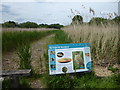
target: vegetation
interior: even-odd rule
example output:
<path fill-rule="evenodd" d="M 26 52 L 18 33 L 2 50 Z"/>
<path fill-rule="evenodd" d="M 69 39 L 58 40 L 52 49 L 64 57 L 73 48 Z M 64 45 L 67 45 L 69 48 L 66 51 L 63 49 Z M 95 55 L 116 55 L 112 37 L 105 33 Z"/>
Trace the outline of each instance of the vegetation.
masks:
<path fill-rule="evenodd" d="M 16 22 L 12 21 L 9 21 L 4 23 L 3 22 L 2 27 L 11 28 L 9 27 L 15 28 L 13 27 L 18 27 L 18 24 Z"/>
<path fill-rule="evenodd" d="M 117 74 L 109 77 L 105 77 L 101 78 L 96 76 L 94 72 L 93 70 L 93 72 L 85 73 L 81 73 L 69 74 L 61 75 L 57 75 L 49 76 L 47 73 L 44 77 L 45 81 L 48 88 L 120 88 L 120 84 L 119 86 L 120 80 L 120 74 Z M 59 31 L 55 33 L 55 37 L 54 39 L 56 44 L 67 43 L 71 43 L 72 41 L 70 37 L 69 35 L 68 37 L 68 34 L 62 31 Z M 43 55 L 45 56 L 46 60 L 48 60 L 48 58 L 47 54 Z M 48 69 L 48 61 L 46 66 L 47 66 Z M 63 35 L 62 37 L 60 36 Z"/>
<path fill-rule="evenodd" d="M 118 42 L 119 44 L 120 40 L 118 37 L 118 28 L 116 24 L 117 23 L 111 24 L 112 23 L 107 24 L 107 23 L 112 20 L 109 20 L 101 18 L 94 18 L 89 22 L 92 24 L 88 25 L 90 24 L 75 25 L 79 23 L 74 24 L 74 26 L 70 26 L 66 27 L 64 31 L 60 30 L 54 31 L 39 31 L 41 32 L 36 31 L 32 31 L 26 32 L 28 31 L 18 32 L 19 31 L 13 32 L 3 32 L 3 38 L 2 43 L 3 49 L 2 47 L 3 52 L 8 52 L 6 51 L 15 50 L 17 47 L 18 49 L 18 54 L 21 60 L 21 65 L 20 63 L 21 68 L 33 68 L 30 66 L 30 62 L 31 52 L 29 51 L 30 47 L 29 44 L 34 41 L 53 33 L 55 34 L 55 37 L 53 38 L 54 42 L 54 44 L 75 43 L 82 43 L 86 42 L 91 44 L 91 54 L 93 63 L 96 62 L 100 62 L 102 66 L 102 64 L 103 62 L 110 65 L 111 65 L 107 68 L 113 72 L 115 72 L 119 69 L 116 68 L 113 68 L 112 65 L 113 64 L 117 62 L 118 59 L 120 63 L 120 61 L 118 58 L 118 54 L 120 54 L 120 47 L 118 47 Z M 77 73 L 73 75 L 69 74 L 61 75 L 50 76 L 49 77 L 48 72 L 46 74 L 42 75 L 38 75 L 33 72 L 32 73 L 31 77 L 25 78 L 22 77 L 20 80 L 21 87 L 29 87 L 29 85 L 27 79 L 29 79 L 34 78 L 32 79 L 44 78 L 44 80 L 48 88 L 120 88 L 120 74 L 113 74 L 112 76 L 106 77 L 100 78 L 102 77 L 97 77 L 94 72 L 88 73 Z M 52 27 L 60 29 L 58 28 L 60 27 L 56 27 L 57 25 L 50 27 L 46 24 L 37 25 L 40 27 L 47 27 L 52 28 Z M 44 55 L 46 59 L 46 67 L 48 71 L 48 55 L 46 52 Z M 74 20 L 73 18 L 73 22 L 76 21 L 76 18 L 80 18 L 77 21 L 78 22 L 82 23 L 82 19 L 81 16 L 76 16 Z M 119 23 L 119 17 L 117 17 L 113 19 L 115 23 L 116 22 Z M 9 85 L 8 81 L 4 81 L 3 85 Z M 14 25 L 12 25 L 16 27 L 19 24 L 14 23 Z M 105 25 L 106 23 L 107 25 L 107 26 Z M 100 24 L 101 26 L 98 25 Z"/>
<path fill-rule="evenodd" d="M 2 46 L 2 51 L 5 52 L 13 50 L 15 50 L 18 46 L 23 45 L 26 43 L 29 43 L 39 39 L 48 35 L 52 33 L 54 31 L 42 31 L 44 32 L 40 31 L 28 31 L 30 32 L 26 31 L 14 31 L 12 32 L 2 32 L 2 44 L 3 48 Z"/>
<path fill-rule="evenodd" d="M 117 24 L 120 24 L 120 16 L 118 16 L 114 18 L 113 21 L 114 22 Z"/>
<path fill-rule="evenodd" d="M 46 78 L 48 80 L 46 81 L 49 88 L 120 88 L 120 84 L 119 86 L 120 80 L 119 82 L 120 78 L 120 74 L 111 76 L 109 77 L 100 78 L 96 77 L 94 73 L 93 72 L 91 73 L 82 73 L 71 75 L 72 74 L 67 74 L 63 76 L 63 75 L 54 76 L 50 76 Z"/>
<path fill-rule="evenodd" d="M 116 68 L 113 68 L 111 65 L 110 67 L 109 65 L 108 70 L 110 70 L 114 73 L 120 69 Z"/>
<path fill-rule="evenodd" d="M 30 45 L 28 44 L 24 44 L 26 45 L 22 45 L 22 46 L 18 48 L 18 53 L 17 53 L 20 59 L 20 69 L 31 69 L 31 64 L 30 60 L 31 56 Z"/>
<path fill-rule="evenodd" d="M 47 28 L 53 28 L 60 29 L 64 27 L 63 25 L 57 24 L 52 24 L 47 26 L 49 27 Z"/>
<path fill-rule="evenodd" d="M 97 62 L 97 61 L 102 64 L 103 62 L 109 64 L 107 63 L 112 64 L 118 61 L 118 55 L 120 52 L 120 48 L 118 46 L 119 41 L 120 43 L 120 39 L 118 37 L 118 29 L 117 25 L 113 24 L 108 25 L 107 27 L 103 25 L 102 26 L 92 25 L 86 25 L 76 26 L 72 26 L 66 27 L 65 32 L 69 35 L 67 36 L 71 37 L 72 41 L 79 43 L 84 43 L 86 42 L 91 44 L 91 54 L 93 62 Z"/>
<path fill-rule="evenodd" d="M 108 23 L 109 21 L 110 23 L 110 20 L 98 17 L 96 18 L 92 18 L 89 23 L 90 24 L 102 25 L 101 24 L 107 25 Z"/>
<path fill-rule="evenodd" d="M 21 28 L 38 28 L 38 24 L 37 24 L 33 22 L 27 22 L 23 23 L 20 23 L 19 26 Z"/>
<path fill-rule="evenodd" d="M 83 17 L 79 15 L 75 15 L 72 19 L 72 23 L 70 24 L 77 24 L 78 25 L 83 23 Z"/>
<path fill-rule="evenodd" d="M 16 28 L 14 27 L 19 28 L 51 28 L 60 29 L 65 26 L 58 24 L 49 24 L 51 25 L 45 24 L 40 24 L 38 25 L 37 23 L 33 22 L 28 22 L 30 21 L 18 24 L 17 22 L 11 21 L 6 21 L 8 22 L 4 22 L 2 25 L 3 28 Z"/>

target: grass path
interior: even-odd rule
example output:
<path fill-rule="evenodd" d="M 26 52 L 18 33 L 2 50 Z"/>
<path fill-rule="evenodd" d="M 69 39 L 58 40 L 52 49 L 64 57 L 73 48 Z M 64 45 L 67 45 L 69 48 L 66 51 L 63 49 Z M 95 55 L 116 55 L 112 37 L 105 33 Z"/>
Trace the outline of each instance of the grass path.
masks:
<path fill-rule="evenodd" d="M 45 61 L 44 54 L 47 49 L 48 48 L 46 48 L 48 44 L 52 43 L 51 38 L 54 37 L 54 34 L 50 34 L 52 35 L 49 35 L 46 37 L 31 44 L 31 49 L 32 55 L 31 60 L 31 64 L 36 73 L 39 74 L 45 73 L 46 71 L 45 63 L 47 63 Z"/>

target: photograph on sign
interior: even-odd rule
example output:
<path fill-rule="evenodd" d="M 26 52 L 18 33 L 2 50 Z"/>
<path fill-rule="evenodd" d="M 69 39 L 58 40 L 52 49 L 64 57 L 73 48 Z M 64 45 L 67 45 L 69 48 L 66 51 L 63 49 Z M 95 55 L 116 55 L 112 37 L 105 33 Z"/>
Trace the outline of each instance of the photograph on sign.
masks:
<path fill-rule="evenodd" d="M 90 44 L 88 43 L 76 43 L 72 44 L 60 44 L 52 45 L 48 45 L 48 49 L 49 61 L 49 74 L 52 75 L 58 74 L 71 73 L 80 72 L 91 71 L 91 61 L 90 48 Z"/>

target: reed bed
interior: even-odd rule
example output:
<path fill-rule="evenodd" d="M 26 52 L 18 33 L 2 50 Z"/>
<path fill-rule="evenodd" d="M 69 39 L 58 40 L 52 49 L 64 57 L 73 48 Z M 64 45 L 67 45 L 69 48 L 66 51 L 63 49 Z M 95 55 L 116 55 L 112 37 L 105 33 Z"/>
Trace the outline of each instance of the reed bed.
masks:
<path fill-rule="evenodd" d="M 68 35 L 68 37 L 72 37 L 71 38 L 74 43 L 90 43 L 91 45 L 91 53 L 92 59 L 94 63 L 96 62 L 101 64 L 102 63 L 107 63 L 108 65 L 112 63 L 112 64 L 117 62 L 118 60 L 118 54 L 120 53 L 119 51 L 118 42 L 120 42 L 120 39 L 118 37 L 118 25 L 110 24 L 109 24 L 106 26 L 102 25 L 98 26 L 94 24 L 95 25 L 83 24 L 81 25 L 72 25 L 65 28 L 64 30 Z"/>

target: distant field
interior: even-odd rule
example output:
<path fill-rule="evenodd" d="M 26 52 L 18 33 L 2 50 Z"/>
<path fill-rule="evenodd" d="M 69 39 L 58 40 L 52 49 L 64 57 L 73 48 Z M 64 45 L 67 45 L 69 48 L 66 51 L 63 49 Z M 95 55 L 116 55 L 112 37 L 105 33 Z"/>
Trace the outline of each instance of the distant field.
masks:
<path fill-rule="evenodd" d="M 45 31 L 52 30 L 56 30 L 58 29 L 50 28 L 2 28 L 2 31 Z"/>

